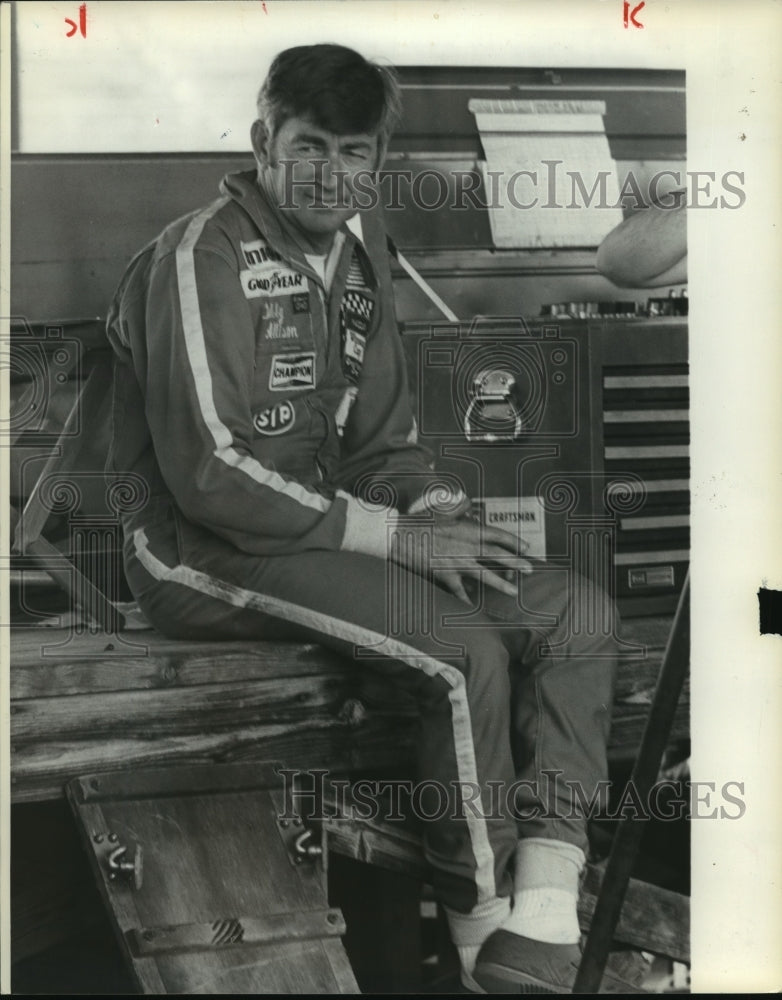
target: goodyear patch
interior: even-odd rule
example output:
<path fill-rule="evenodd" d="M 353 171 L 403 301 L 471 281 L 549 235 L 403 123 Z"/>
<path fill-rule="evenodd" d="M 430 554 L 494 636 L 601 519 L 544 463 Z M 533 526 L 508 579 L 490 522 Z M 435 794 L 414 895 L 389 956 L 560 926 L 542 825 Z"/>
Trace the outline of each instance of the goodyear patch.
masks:
<path fill-rule="evenodd" d="M 266 436 L 275 436 L 283 434 L 292 428 L 295 422 L 295 409 L 290 401 L 282 401 L 255 414 L 253 418 L 253 424 L 256 431 L 260 434 Z"/>
<path fill-rule="evenodd" d="M 315 355 L 313 351 L 304 353 L 293 353 L 277 354 L 272 357 L 269 381 L 269 390 L 280 391 L 291 389 L 311 388 L 315 386 Z"/>
<path fill-rule="evenodd" d="M 273 263 L 262 267 L 240 271 L 240 279 L 245 296 L 249 298 L 286 296 L 307 290 L 307 280 L 303 274 L 290 268 Z"/>

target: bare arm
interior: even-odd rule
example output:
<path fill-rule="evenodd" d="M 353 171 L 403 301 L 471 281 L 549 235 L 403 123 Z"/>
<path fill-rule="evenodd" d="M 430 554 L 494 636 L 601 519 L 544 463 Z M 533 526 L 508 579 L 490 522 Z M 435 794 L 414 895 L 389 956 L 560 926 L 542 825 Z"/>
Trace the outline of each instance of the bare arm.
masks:
<path fill-rule="evenodd" d="M 687 275 L 686 210 L 684 192 L 680 192 L 676 207 L 665 207 L 655 204 L 634 213 L 608 234 L 598 248 L 596 266 L 601 273 L 619 287 L 654 287 L 685 282 Z"/>

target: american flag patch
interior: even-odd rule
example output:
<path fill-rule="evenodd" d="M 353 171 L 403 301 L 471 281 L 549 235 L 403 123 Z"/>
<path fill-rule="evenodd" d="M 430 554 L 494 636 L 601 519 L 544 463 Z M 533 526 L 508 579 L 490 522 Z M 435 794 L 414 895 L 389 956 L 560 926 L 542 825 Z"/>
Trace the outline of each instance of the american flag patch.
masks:
<path fill-rule="evenodd" d="M 346 279 L 346 288 L 362 289 L 373 288 L 375 284 L 374 276 L 368 263 L 362 259 L 360 251 L 356 248 L 352 255 Z"/>
<path fill-rule="evenodd" d="M 362 271 L 354 254 L 351 261 L 346 279 L 346 288 L 366 288 L 366 283 Z"/>

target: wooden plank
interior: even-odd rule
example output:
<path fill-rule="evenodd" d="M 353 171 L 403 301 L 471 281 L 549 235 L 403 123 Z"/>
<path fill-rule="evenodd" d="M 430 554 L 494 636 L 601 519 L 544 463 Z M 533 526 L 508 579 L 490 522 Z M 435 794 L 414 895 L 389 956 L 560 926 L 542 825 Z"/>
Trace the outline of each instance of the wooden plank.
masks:
<path fill-rule="evenodd" d="M 347 700 L 360 694 L 361 686 L 355 676 L 345 669 L 312 676 L 274 676 L 267 679 L 215 684 L 79 694 L 64 698 L 15 698 L 11 704 L 11 738 L 16 746 L 35 740 L 82 736 L 115 738 L 142 732 L 147 736 L 198 734 L 206 726 L 239 728 L 261 718 L 268 726 L 297 722 L 304 715 L 313 720 L 338 713 Z M 628 744 L 645 720 L 656 673 L 643 676 L 643 686 L 630 684 L 615 702 L 612 714 L 611 746 Z M 688 722 L 688 702 L 686 698 L 677 710 L 676 721 L 677 731 Z M 393 707 L 396 715 L 414 714 L 403 702 Z"/>
<path fill-rule="evenodd" d="M 150 656 L 122 655 L 103 661 L 73 661 L 64 659 L 56 662 L 32 664 L 22 667 L 13 662 L 11 673 L 11 696 L 13 700 L 53 698 L 84 694 L 95 695 L 104 693 L 191 687 L 201 685 L 302 677 L 338 677 L 355 676 L 356 668 L 326 654 L 310 658 L 302 656 L 294 646 L 286 658 L 275 658 L 273 649 L 269 658 L 263 648 L 248 652 L 234 650 L 226 646 L 214 651 L 202 648 L 195 655 L 159 654 L 150 648 Z"/>
<path fill-rule="evenodd" d="M 315 643 L 308 643 L 258 640 L 233 640 L 209 641 L 201 639 L 180 639 L 170 638 L 150 629 L 149 631 L 129 632 L 128 637 L 145 643 L 149 649 L 161 654 L 180 654 L 187 656 L 202 654 L 208 656 L 211 651 L 234 650 L 250 655 L 265 656 L 284 662 L 293 655 L 300 655 L 304 660 L 321 654 L 337 656 Z M 76 660 L 91 656 L 99 657 L 106 644 L 106 636 L 85 634 L 71 634 L 65 629 L 44 629 L 43 640 L 51 643 L 68 641 L 68 645 L 62 649 L 63 658 Z M 15 630 L 13 640 L 15 662 L 22 665 L 30 665 L 39 661 L 41 646 L 41 628 Z"/>
<path fill-rule="evenodd" d="M 327 940 L 322 943 L 323 951 L 328 961 L 330 970 L 336 987 L 332 992 L 341 993 L 359 993 L 355 976 L 344 947 L 340 943 L 333 940 Z"/>
<path fill-rule="evenodd" d="M 176 776 L 147 775 L 149 788 L 155 793 L 170 787 L 170 795 L 116 797 L 99 803 L 80 803 L 81 783 L 72 786 L 74 811 L 81 819 L 94 871 L 115 919 L 121 942 L 144 940 L 144 930 L 227 921 L 228 936 L 219 931 L 206 949 L 199 950 L 192 932 L 184 943 L 184 955 L 169 947 L 153 956 L 131 955 L 133 966 L 146 993 L 332 993 L 339 989 L 355 993 L 355 982 L 334 952 L 333 932 L 341 930 L 341 914 L 332 912 L 329 919 L 320 866 L 294 863 L 287 855 L 279 817 L 280 805 L 265 786 L 262 773 L 257 787 L 217 793 L 197 792 L 199 771 L 184 775 L 189 793 L 181 797 L 176 789 Z M 145 878 L 136 890 L 107 876 L 104 856 L 114 843 L 144 846 Z M 257 915 L 257 926 L 273 932 L 290 913 L 301 914 L 287 941 L 277 941 L 273 946 L 250 942 L 239 948 L 224 943 L 236 938 L 237 913 Z M 332 945 L 309 936 L 301 925 L 320 919 Z M 160 981 L 153 987 L 150 968 Z M 344 979 L 335 984 L 335 973 Z"/>
<path fill-rule="evenodd" d="M 107 347 L 106 353 L 96 352 L 90 358 L 91 370 L 63 426 L 57 450 L 51 454 L 43 467 L 35 484 L 27 499 L 16 528 L 14 543 L 14 549 L 23 555 L 39 537 L 52 512 L 42 497 L 42 485 L 51 474 L 65 475 L 80 462 L 88 436 L 79 433 L 83 421 L 95 420 L 98 426 L 103 426 L 111 414 L 111 388 L 112 360 Z"/>
<path fill-rule="evenodd" d="M 298 911 L 263 916 L 220 918 L 208 922 L 138 928 L 131 929 L 126 936 L 132 953 L 137 956 L 153 956 L 169 953 L 178 953 L 230 947 L 242 948 L 258 944 L 266 945 L 290 941 L 303 941 L 345 934 L 346 927 L 341 912 L 335 908 L 302 912 Z"/>
<path fill-rule="evenodd" d="M 61 794 L 63 782 L 76 774 L 135 766 L 280 758 L 304 767 L 330 762 L 361 767 L 383 766 L 396 761 L 407 767 L 414 759 L 416 707 L 384 678 L 314 644 L 249 642 L 198 642 L 167 639 L 152 632 L 126 632 L 117 637 L 69 634 L 67 630 L 15 629 L 12 638 L 12 774 L 14 801 L 31 801 Z M 617 678 L 609 752 L 612 758 L 632 756 L 643 731 L 670 619 L 642 619 L 622 626 L 625 639 L 646 644 L 645 658 L 621 658 Z M 689 736 L 688 691 L 678 708 L 672 739 L 678 741 Z M 141 655 L 125 656 L 105 647 L 119 640 L 141 643 Z M 42 657 L 43 646 L 57 656 Z"/>
<path fill-rule="evenodd" d="M 100 876 L 92 849 L 97 838 L 100 837 L 104 840 L 112 833 L 114 824 L 110 825 L 100 806 L 92 803 L 79 806 L 78 813 L 79 821 L 77 825 L 92 865 L 94 873 L 98 876 L 95 880 L 104 903 L 114 915 L 119 927 L 131 926 L 137 923 L 136 896 L 130 891 L 118 893 L 116 901 L 111 898 L 106 880 Z M 142 991 L 146 993 L 160 994 L 165 992 L 165 987 L 154 960 L 141 958 L 134 966 L 133 973 Z"/>
<path fill-rule="evenodd" d="M 18 658 L 16 630 L 11 641 L 11 698 L 15 700 L 163 688 L 304 676 L 344 676 L 363 684 L 362 667 L 321 647 L 271 643 L 201 644 L 192 648 L 160 647 L 156 638 L 151 642 L 145 640 L 147 632 L 123 632 L 119 636 L 137 647 L 114 655 L 118 643 L 105 635 L 74 637 L 72 651 L 70 642 L 56 657 L 42 663 L 41 648 L 58 644 L 65 630 L 24 629 L 37 634 L 26 638 L 36 640 L 34 653 L 27 647 Z M 648 650 L 645 659 L 620 659 L 616 683 L 616 699 L 654 687 L 661 660 L 661 650 Z M 372 674 L 373 683 L 366 686 L 392 690 L 394 685 Z M 51 631 L 53 642 L 47 641 L 47 633 Z M 105 649 L 111 643 L 115 650 Z"/>
<path fill-rule="evenodd" d="M 42 536 L 24 543 L 24 555 L 45 570 L 70 599 L 73 607 L 108 631 L 116 631 L 123 620 L 107 596 L 84 574 L 80 571 L 72 560 L 63 557 L 62 553 Z"/>
<path fill-rule="evenodd" d="M 81 775 L 71 781 L 69 788 L 69 797 L 74 803 L 101 802 L 115 799 L 146 798 L 176 795 L 229 793 L 262 787 L 270 788 L 282 785 L 283 780 L 273 762 L 266 763 L 218 765 L 172 768 L 148 768 L 109 774 Z"/>
<path fill-rule="evenodd" d="M 210 642 L 169 639 L 153 631 L 120 632 L 119 637 L 36 627 L 14 629 L 11 638 L 11 698 L 18 699 L 177 686 L 184 686 L 280 676 L 290 677 L 333 672 L 361 671 L 361 665 L 354 665 L 344 657 L 319 645 L 293 642 L 237 641 Z M 659 628 L 648 624 L 626 632 L 628 640 L 646 645 L 645 656 L 620 659 L 617 681 L 617 696 L 653 685 L 660 663 L 667 633 L 659 638 Z M 117 640 L 127 642 L 131 649 L 118 648 Z M 655 638 L 655 645 L 645 642 L 647 634 Z"/>
<path fill-rule="evenodd" d="M 56 697 L 82 693 L 216 683 L 225 680 L 261 679 L 265 677 L 310 675 L 336 669 L 345 670 L 345 658 L 318 645 L 289 642 L 210 642 L 168 639 L 152 631 L 121 632 L 119 638 L 133 644 L 132 655 L 117 647 L 116 639 L 104 634 L 70 633 L 65 629 L 20 628 L 13 631 L 11 639 L 11 698 L 18 699 L 37 697 Z"/>
<path fill-rule="evenodd" d="M 62 796 L 65 783 L 76 775 L 99 771 L 103 773 L 134 767 L 279 760 L 300 769 L 326 767 L 340 772 L 387 767 L 392 762 L 401 767 L 411 765 L 417 734 L 416 719 L 404 720 L 379 713 L 369 713 L 358 728 L 333 717 L 305 717 L 294 723 L 272 726 L 258 724 L 212 732 L 204 720 L 204 731 L 184 736 L 172 734 L 156 739 L 140 733 L 136 738 L 116 739 L 106 735 L 94 739 L 48 740 L 44 738 L 12 749 L 11 786 L 13 802 L 33 802 Z"/>
<path fill-rule="evenodd" d="M 18 699 L 11 703 L 11 738 L 14 743 L 87 734 L 94 738 L 143 734 L 150 736 L 198 734 L 207 725 L 212 728 L 238 727 L 261 720 L 268 725 L 295 723 L 305 717 L 336 715 L 350 692 L 345 677 L 278 678 L 234 684 L 213 684 L 190 687 L 90 695 L 74 695 L 68 698 Z"/>
<path fill-rule="evenodd" d="M 634 946 L 666 956 L 676 961 L 690 964 L 690 910 L 688 897 L 635 879 L 630 879 L 618 924 L 615 930 L 615 939 Z M 579 900 L 578 911 L 582 929 L 587 930 L 594 912 L 604 873 L 604 866 L 588 865 Z"/>

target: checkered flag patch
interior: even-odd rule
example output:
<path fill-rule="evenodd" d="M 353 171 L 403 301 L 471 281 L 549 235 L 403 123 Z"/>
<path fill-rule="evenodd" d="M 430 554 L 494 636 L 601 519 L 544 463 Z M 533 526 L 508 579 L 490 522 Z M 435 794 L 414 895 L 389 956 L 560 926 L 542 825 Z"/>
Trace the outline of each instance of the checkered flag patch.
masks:
<path fill-rule="evenodd" d="M 356 313 L 368 321 L 371 319 L 373 309 L 372 306 L 372 301 L 366 294 L 355 291 L 347 290 L 343 298 L 343 310 L 350 312 Z"/>

